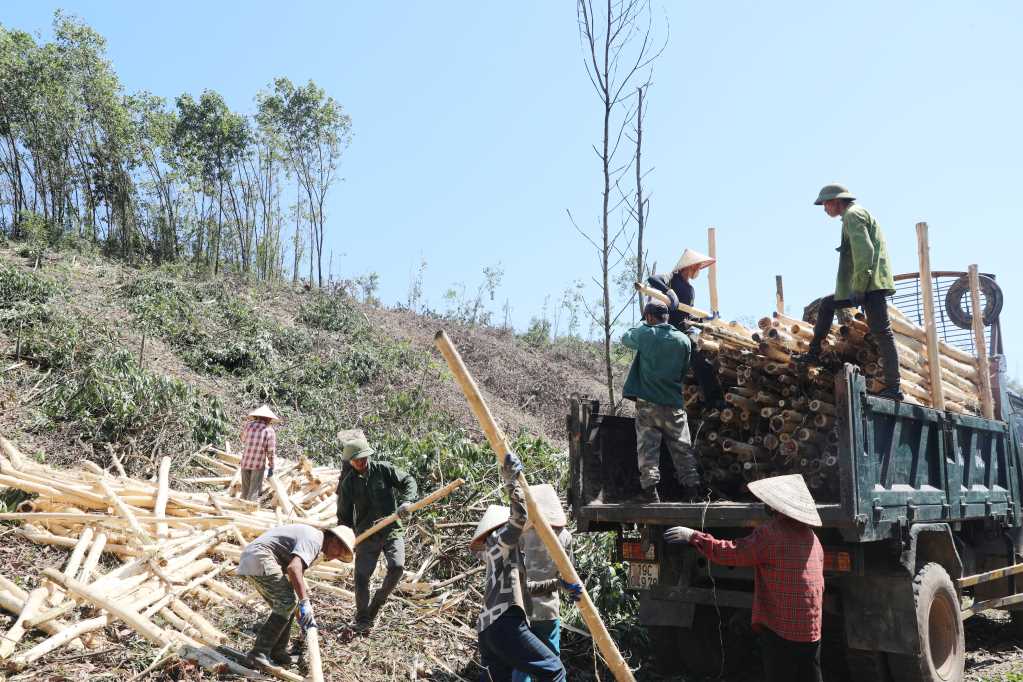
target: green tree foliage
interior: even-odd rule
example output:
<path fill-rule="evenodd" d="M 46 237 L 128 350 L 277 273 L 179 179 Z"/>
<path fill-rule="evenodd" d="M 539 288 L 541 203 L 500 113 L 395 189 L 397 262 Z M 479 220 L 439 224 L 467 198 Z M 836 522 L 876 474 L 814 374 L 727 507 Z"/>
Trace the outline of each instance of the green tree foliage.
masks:
<path fill-rule="evenodd" d="M 285 78 L 274 81 L 272 94 L 260 93 L 256 117 L 232 111 L 219 93 L 207 89 L 196 98 L 186 92 L 169 103 L 146 92 L 126 93 L 106 55 L 106 40 L 79 19 L 56 12 L 51 42 L 40 42 L 28 32 L 0 25 L 0 198 L 0 234 L 20 240 L 36 215 L 48 229 L 44 242 L 56 244 L 68 235 L 93 242 L 110 254 L 132 261 L 166 262 L 190 257 L 196 264 L 215 273 L 225 268 L 264 280 L 280 279 L 288 246 L 298 262 L 304 230 L 309 229 L 310 278 L 321 285 L 326 220 L 325 199 L 335 181 L 341 155 L 350 140 L 351 121 L 338 103 L 312 82 L 296 87 Z M 295 210 L 294 237 L 287 237 L 289 206 L 280 206 L 284 195 L 297 197 L 307 210 Z"/>

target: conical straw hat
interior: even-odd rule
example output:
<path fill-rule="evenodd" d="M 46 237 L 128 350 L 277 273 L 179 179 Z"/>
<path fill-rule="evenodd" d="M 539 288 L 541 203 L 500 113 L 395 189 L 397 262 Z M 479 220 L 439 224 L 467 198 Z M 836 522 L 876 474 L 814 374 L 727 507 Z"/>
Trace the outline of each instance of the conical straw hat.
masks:
<path fill-rule="evenodd" d="M 567 518 L 556 490 L 551 484 L 538 484 L 530 486 L 530 492 L 536 505 L 552 527 L 563 527 L 567 525 Z"/>
<path fill-rule="evenodd" d="M 475 551 L 482 550 L 484 541 L 490 532 L 507 523 L 510 517 L 510 508 L 506 506 L 496 505 L 490 505 L 485 512 L 478 524 L 469 545 L 470 550 Z"/>
<path fill-rule="evenodd" d="M 749 491 L 767 505 L 779 513 L 811 526 L 822 526 L 822 521 L 817 510 L 816 504 L 801 474 L 793 474 L 766 478 L 748 483 Z"/>
<path fill-rule="evenodd" d="M 340 558 L 341 562 L 348 563 L 353 560 L 356 537 L 352 529 L 342 525 L 331 528 L 325 529 L 325 531 L 335 535 L 345 546 L 347 553 Z"/>
<path fill-rule="evenodd" d="M 701 270 L 716 262 L 716 259 L 694 250 L 686 248 L 675 267 L 673 272 L 677 272 L 691 266 L 698 265 Z"/>
<path fill-rule="evenodd" d="M 280 418 L 271 410 L 269 406 L 265 404 L 247 414 L 248 416 L 253 418 L 258 417 L 268 418 L 272 421 L 279 422 Z"/>

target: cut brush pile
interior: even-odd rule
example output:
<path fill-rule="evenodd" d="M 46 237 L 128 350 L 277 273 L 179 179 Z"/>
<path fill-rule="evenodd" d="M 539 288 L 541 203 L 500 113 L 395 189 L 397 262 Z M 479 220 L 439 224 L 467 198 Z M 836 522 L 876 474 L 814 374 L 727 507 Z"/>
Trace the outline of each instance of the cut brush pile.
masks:
<path fill-rule="evenodd" d="M 323 529 L 336 524 L 336 488 L 341 470 L 278 458 L 275 476 L 268 479 L 263 496 L 268 509 L 232 496 L 240 484 L 239 455 L 208 446 L 192 456 L 218 475 L 184 479 L 180 483 L 217 485 L 217 491 L 187 492 L 170 487 L 170 458 L 164 457 L 152 481 L 107 472 L 86 459 L 75 470 L 59 470 L 28 460 L 9 442 L 0 437 L 0 486 L 36 495 L 22 502 L 15 513 L 0 514 L 0 520 L 20 522 L 17 533 L 35 543 L 67 548 L 71 552 L 61 570 L 48 568 L 25 578 L 31 589 L 22 588 L 9 576 L 0 575 L 0 607 L 18 617 L 0 640 L 0 659 L 10 672 L 28 671 L 43 658 L 66 647 L 82 653 L 111 645 L 102 631 L 110 624 L 125 625 L 159 650 L 152 668 L 177 658 L 190 660 L 205 668 L 246 677 L 268 675 L 287 680 L 303 680 L 296 672 L 279 668 L 249 670 L 243 652 L 228 646 L 231 638 L 214 623 L 226 606 L 258 613 L 265 608 L 258 595 L 232 587 L 230 579 L 244 545 L 269 528 L 286 523 L 306 523 Z M 435 557 L 402 586 L 404 593 L 418 598 L 415 604 L 399 597 L 406 606 L 426 607 L 418 619 L 424 627 L 465 599 L 466 593 L 454 598 L 445 588 L 476 572 L 475 568 L 435 584 L 419 582 Z M 314 595 L 327 593 L 333 601 L 351 602 L 352 594 L 335 583 L 349 580 L 351 565 L 321 561 L 308 568 L 305 581 Z M 457 619 L 442 625 L 460 640 L 475 640 L 473 630 Z M 458 480 L 428 498 L 437 499 L 462 483 Z M 32 644 L 21 642 L 35 629 L 46 636 L 40 641 L 34 632 Z M 435 666 L 448 672 L 448 665 L 430 654 Z M 103 555 L 115 555 L 118 564 L 100 560 Z M 317 670 L 309 669 L 310 679 L 321 679 Z M 461 662 L 457 645 L 448 647 Z"/>

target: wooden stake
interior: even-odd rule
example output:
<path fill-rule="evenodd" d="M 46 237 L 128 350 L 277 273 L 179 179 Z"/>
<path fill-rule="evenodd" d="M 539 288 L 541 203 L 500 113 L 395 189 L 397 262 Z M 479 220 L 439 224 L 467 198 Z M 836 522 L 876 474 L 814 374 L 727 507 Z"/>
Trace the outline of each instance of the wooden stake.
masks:
<path fill-rule="evenodd" d="M 466 397 L 471 409 L 482 428 L 495 454 L 499 466 L 503 464 L 504 455 L 511 451 L 506 439 L 483 399 L 475 382 L 465 366 L 458 352 L 444 331 L 438 331 L 435 337 L 435 342 Z M 635 682 L 635 678 L 611 637 L 584 585 L 581 598 L 578 603 L 579 610 L 593 637 L 598 649 L 618 682 Z M 582 585 L 581 581 L 565 551 L 542 512 L 537 507 L 524 474 L 519 473 L 518 482 L 526 499 L 529 517 L 558 569 L 559 573 L 565 581 Z"/>
<path fill-rule="evenodd" d="M 464 484 L 464 480 L 460 478 L 453 481 L 447 485 L 435 491 L 426 497 L 410 505 L 409 512 L 416 512 L 425 507 L 446 497 L 459 487 Z M 399 520 L 399 516 L 395 513 L 381 519 L 368 529 L 359 535 L 355 540 L 356 546 L 360 543 L 377 532 Z"/>
<path fill-rule="evenodd" d="M 708 227 L 708 257 L 715 259 L 708 269 L 708 285 L 711 311 L 715 314 L 719 312 L 718 301 L 717 278 L 716 245 L 716 228 L 712 227 Z"/>
<path fill-rule="evenodd" d="M 308 654 L 309 682 L 323 682 L 322 660 L 321 655 L 318 636 L 318 631 L 316 627 L 309 627 L 306 631 L 306 646 Z"/>
<path fill-rule="evenodd" d="M 667 295 L 657 290 L 638 282 L 633 285 L 637 291 L 670 307 L 670 300 Z M 707 318 L 711 317 L 711 313 L 680 302 L 677 305 L 677 309 L 698 318 Z"/>
<path fill-rule="evenodd" d="M 969 266 L 969 278 L 971 302 L 972 321 L 977 359 L 977 370 L 980 381 L 980 396 L 983 416 L 987 419 L 994 419 L 994 409 L 990 375 L 990 370 L 984 333 L 983 311 L 981 307 L 978 267 L 975 263 Z"/>
<path fill-rule="evenodd" d="M 925 324 L 925 329 L 927 336 L 927 349 L 930 380 L 931 407 L 940 410 L 945 410 L 944 394 L 942 390 L 940 356 L 935 321 L 933 286 L 929 258 L 928 226 L 924 221 L 916 224 L 918 243 L 919 271 L 919 279 L 924 306 Z"/>
<path fill-rule="evenodd" d="M 779 315 L 784 315 L 785 313 L 783 285 L 782 275 L 775 275 L 776 287 L 776 310 Z"/>
<path fill-rule="evenodd" d="M 171 461 L 170 456 L 164 456 L 161 460 L 159 467 L 157 492 L 154 501 L 153 514 L 158 517 L 165 516 L 169 490 L 169 472 Z M 169 528 L 165 522 L 159 522 L 156 531 L 158 538 L 166 537 Z"/>

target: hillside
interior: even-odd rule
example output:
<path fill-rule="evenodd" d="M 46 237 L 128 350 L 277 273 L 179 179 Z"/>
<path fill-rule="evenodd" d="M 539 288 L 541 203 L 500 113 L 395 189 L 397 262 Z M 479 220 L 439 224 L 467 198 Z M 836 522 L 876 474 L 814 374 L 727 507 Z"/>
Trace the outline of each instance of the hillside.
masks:
<path fill-rule="evenodd" d="M 172 483 L 178 489 L 210 489 L 186 479 L 210 475 L 195 452 L 207 444 L 235 440 L 242 416 L 266 400 L 285 418 L 279 430 L 279 453 L 289 459 L 304 454 L 317 463 L 338 466 L 337 430 L 363 427 L 381 456 L 413 471 L 424 491 L 459 476 L 470 482 L 462 490 L 409 526 L 408 567 L 432 566 L 423 579 L 457 581 L 451 614 L 459 645 L 451 649 L 425 650 L 466 679 L 478 676 L 471 624 L 479 610 L 472 569 L 480 564 L 466 549 L 467 534 L 487 504 L 496 502 L 499 489 L 492 456 L 432 341 L 437 328 L 446 328 L 479 382 L 493 411 L 525 461 L 533 479 L 561 483 L 566 471 L 564 420 L 568 395 L 574 391 L 601 396 L 599 356 L 582 341 L 532 344 L 506 330 L 468 326 L 444 318 L 362 304 L 340 287 L 327 292 L 249 284 L 235 279 L 196 277 L 188 267 L 135 269 L 84 251 L 57 251 L 36 259 L 17 246 L 0 248 L 0 339 L 6 359 L 0 369 L 0 432 L 36 461 L 68 469 L 84 457 L 114 471 L 114 454 L 131 476 L 148 480 L 161 456 L 173 456 Z M 384 680 L 408 666 L 404 652 L 428 639 L 427 606 L 397 599 L 377 639 L 350 640 L 351 603 L 320 594 L 316 600 L 331 679 Z M 612 628 L 641 645 L 643 636 L 632 620 L 635 602 L 622 592 L 622 567 L 607 562 L 607 538 L 596 535 L 580 538 L 575 552 L 579 569 Z M 7 523 L 0 525 L 2 573 L 27 587 L 35 586 L 40 566 L 62 566 L 67 560 L 66 549 L 32 544 Z M 14 678 L 86 679 L 99 673 L 95 658 L 52 655 Z M 131 646 L 100 647 L 111 673 L 135 675 L 152 661 Z M 575 679 L 592 679 L 592 647 L 587 639 L 567 632 L 563 646 Z M 243 647 L 248 646 L 253 614 L 221 608 L 213 621 Z M 0 490 L 0 511 L 14 510 L 26 495 L 12 489 Z M 169 667 L 161 679 L 195 679 L 196 671 L 183 664 Z M 417 664 L 430 679 L 456 679 L 425 659 Z M 110 626 L 106 640 L 122 640 L 127 633 Z M 233 579 L 236 590 L 248 591 L 240 579 Z"/>

